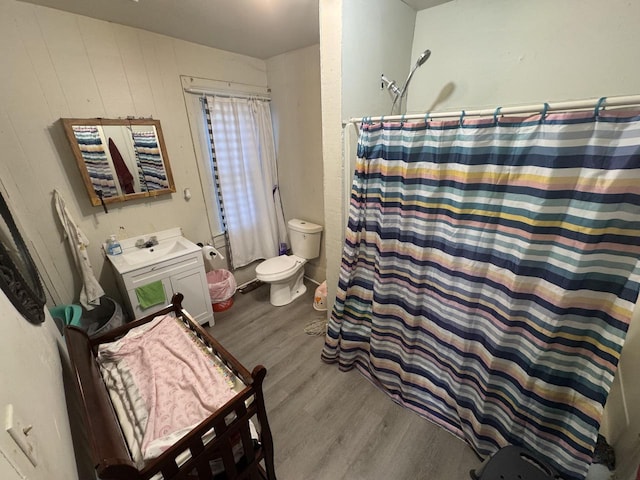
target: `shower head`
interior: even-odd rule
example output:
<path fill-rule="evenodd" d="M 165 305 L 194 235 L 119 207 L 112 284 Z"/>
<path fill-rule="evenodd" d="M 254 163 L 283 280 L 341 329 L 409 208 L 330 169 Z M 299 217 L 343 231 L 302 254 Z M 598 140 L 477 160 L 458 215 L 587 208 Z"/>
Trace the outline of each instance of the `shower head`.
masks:
<path fill-rule="evenodd" d="M 416 61 L 416 62 L 409 75 L 403 87 L 403 90 L 406 90 L 411 79 L 411 78 L 416 70 L 426 62 L 429 58 L 432 52 L 428 49 L 423 52 L 420 55 Z"/>
<path fill-rule="evenodd" d="M 432 52 L 428 49 L 421 53 L 416 62 L 416 68 L 422 66 L 429 58 Z"/>
<path fill-rule="evenodd" d="M 417 59 L 415 64 L 412 69 L 399 93 L 396 94 L 391 110 L 392 115 L 396 104 L 400 99 L 400 110 L 402 107 L 402 99 L 406 93 L 408 87 L 412 77 L 417 69 L 425 63 L 429 58 L 432 52 L 428 49 L 427 49 L 421 53 Z"/>

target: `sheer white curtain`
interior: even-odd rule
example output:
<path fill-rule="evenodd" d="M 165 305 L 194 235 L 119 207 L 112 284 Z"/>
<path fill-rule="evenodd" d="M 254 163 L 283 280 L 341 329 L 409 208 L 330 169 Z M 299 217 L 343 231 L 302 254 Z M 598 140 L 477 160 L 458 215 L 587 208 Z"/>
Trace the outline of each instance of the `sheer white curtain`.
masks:
<path fill-rule="evenodd" d="M 214 157 L 222 203 L 223 216 L 230 245 L 233 267 L 238 268 L 259 259 L 269 258 L 278 255 L 281 244 L 287 244 L 286 227 L 279 194 L 276 159 L 270 109 L 267 101 L 254 99 L 206 96 L 206 106 L 208 110 Z"/>

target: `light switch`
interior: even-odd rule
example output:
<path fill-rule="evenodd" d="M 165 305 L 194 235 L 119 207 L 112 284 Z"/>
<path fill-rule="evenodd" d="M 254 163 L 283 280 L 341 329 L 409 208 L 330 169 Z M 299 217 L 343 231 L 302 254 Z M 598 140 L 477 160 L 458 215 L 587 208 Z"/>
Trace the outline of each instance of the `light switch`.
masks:
<path fill-rule="evenodd" d="M 36 443 L 32 425 L 28 424 L 21 418 L 17 416 L 13 404 L 7 404 L 5 411 L 5 429 L 29 459 L 33 466 L 37 466 L 37 454 Z"/>

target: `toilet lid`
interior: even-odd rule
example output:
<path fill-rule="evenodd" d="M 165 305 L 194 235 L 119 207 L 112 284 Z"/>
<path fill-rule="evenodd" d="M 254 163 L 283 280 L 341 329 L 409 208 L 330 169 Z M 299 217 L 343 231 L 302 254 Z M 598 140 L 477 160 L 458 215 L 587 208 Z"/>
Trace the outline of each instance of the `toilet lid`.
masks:
<path fill-rule="evenodd" d="M 282 255 L 280 256 L 271 258 L 259 264 L 256 268 L 256 274 L 261 275 L 269 275 L 286 273 L 289 270 L 295 269 L 298 263 L 293 256 Z"/>

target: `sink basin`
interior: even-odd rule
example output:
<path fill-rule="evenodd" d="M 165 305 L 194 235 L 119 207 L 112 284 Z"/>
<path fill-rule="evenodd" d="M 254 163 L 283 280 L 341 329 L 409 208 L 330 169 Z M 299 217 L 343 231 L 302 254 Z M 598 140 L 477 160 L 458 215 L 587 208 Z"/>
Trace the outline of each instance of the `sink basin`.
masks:
<path fill-rule="evenodd" d="M 155 262 L 160 261 L 169 256 L 173 257 L 172 254 L 177 253 L 186 252 L 190 247 L 180 240 L 182 239 L 170 239 L 148 248 L 141 248 L 129 249 L 123 252 L 121 256 L 123 261 L 132 266 L 136 266 L 140 264 L 157 263 Z"/>
<path fill-rule="evenodd" d="M 108 255 L 110 261 L 116 269 L 121 274 L 171 259 L 200 250 L 200 247 L 180 235 L 173 235 L 173 231 L 158 232 L 157 236 L 159 243 L 149 248 L 139 248 L 134 246 L 135 239 L 126 239 L 121 242 L 123 249 L 123 253 L 118 255 Z"/>

